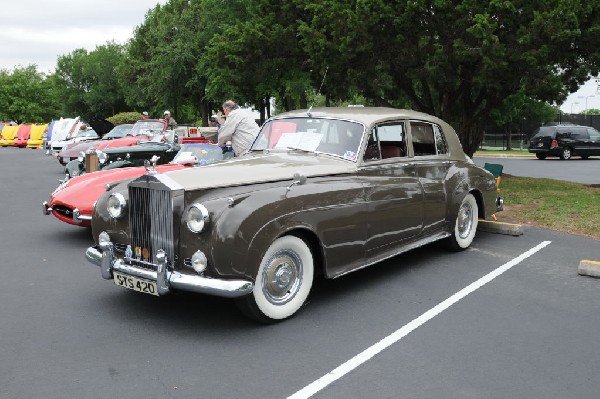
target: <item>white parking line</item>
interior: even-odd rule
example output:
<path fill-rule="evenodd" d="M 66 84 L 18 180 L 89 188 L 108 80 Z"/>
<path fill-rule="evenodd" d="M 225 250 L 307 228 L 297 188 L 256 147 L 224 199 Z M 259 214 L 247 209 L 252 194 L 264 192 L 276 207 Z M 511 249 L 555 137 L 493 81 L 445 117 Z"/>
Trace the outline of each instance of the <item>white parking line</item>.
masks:
<path fill-rule="evenodd" d="M 365 350 L 322 377 L 302 389 L 294 394 L 288 397 L 288 399 L 300 399 L 309 398 L 335 381 L 361 365 L 404 337 L 417 328 L 433 318 L 460 300 L 494 279 L 503 273 L 539 251 L 551 243 L 551 241 L 543 241 L 543 242 L 477 280 L 429 310 L 383 339 Z"/>

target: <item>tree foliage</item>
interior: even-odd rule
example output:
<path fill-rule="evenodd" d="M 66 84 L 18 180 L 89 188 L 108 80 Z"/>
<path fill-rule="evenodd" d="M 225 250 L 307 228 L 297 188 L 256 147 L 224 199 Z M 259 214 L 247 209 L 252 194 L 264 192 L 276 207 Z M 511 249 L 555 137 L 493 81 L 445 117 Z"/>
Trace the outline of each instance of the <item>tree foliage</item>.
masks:
<path fill-rule="evenodd" d="M 41 123 L 52 119 L 58 110 L 58 105 L 55 97 L 51 95 L 52 91 L 51 85 L 43 73 L 37 71 L 37 67 L 33 64 L 28 66 L 15 68 L 12 72 L 5 70 L 0 70 L 0 120 L 11 121 L 17 121 L 30 123 L 34 122 Z"/>
<path fill-rule="evenodd" d="M 508 127 L 519 123 L 524 114 L 544 113 L 593 75 L 599 73 L 600 59 L 597 38 L 600 33 L 600 8 L 596 2 L 579 0 L 366 0 L 247 0 L 231 2 L 220 0 L 169 0 L 150 9 L 130 41 L 123 47 L 110 43 L 89 53 L 81 49 L 59 58 L 56 74 L 47 77 L 65 110 L 75 114 L 112 115 L 120 111 L 145 110 L 160 116 L 165 108 L 171 110 L 179 122 L 207 121 L 209 115 L 227 98 L 258 109 L 264 119 L 271 113 L 270 99 L 275 98 L 278 111 L 322 103 L 329 105 L 360 101 L 368 105 L 411 108 L 441 117 L 455 127 L 466 152 L 472 155 L 481 142 L 486 125 L 493 121 Z"/>
<path fill-rule="evenodd" d="M 116 74 L 117 69 L 124 55 L 124 47 L 116 43 L 110 42 L 104 45 L 99 46 L 89 53 L 84 49 L 77 49 L 67 55 L 59 56 L 57 62 L 57 67 L 53 77 L 54 86 L 57 94 L 62 100 L 65 113 L 82 116 L 87 118 L 98 117 L 103 118 L 128 109 L 125 103 L 124 92 Z"/>
<path fill-rule="evenodd" d="M 336 76 L 347 79 L 347 85 L 355 84 L 364 95 L 378 105 L 397 105 L 407 98 L 411 108 L 439 116 L 455 126 L 466 152 L 472 155 L 481 141 L 485 125 L 493 111 L 501 106 L 507 98 L 521 90 L 534 100 L 554 102 L 564 99 L 568 92 L 587 79 L 590 73 L 598 73 L 598 48 L 590 44 L 599 29 L 598 7 L 590 2 L 554 0 L 533 0 L 523 1 L 429 0 L 397 1 L 383 0 L 338 2 L 333 0 L 325 0 L 307 5 L 313 15 L 301 25 L 303 43 L 319 64 L 329 64 Z"/>

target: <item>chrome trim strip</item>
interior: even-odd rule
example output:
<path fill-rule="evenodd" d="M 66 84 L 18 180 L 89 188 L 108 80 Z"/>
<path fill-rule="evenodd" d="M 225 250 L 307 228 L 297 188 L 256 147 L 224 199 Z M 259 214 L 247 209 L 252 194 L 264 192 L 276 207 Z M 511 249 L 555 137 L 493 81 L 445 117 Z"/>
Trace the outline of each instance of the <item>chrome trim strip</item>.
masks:
<path fill-rule="evenodd" d="M 112 244 L 110 244 L 105 251 L 96 246 L 90 247 L 86 250 L 85 256 L 88 261 L 93 264 L 101 267 L 102 275 L 104 279 L 112 279 L 112 271 L 116 271 L 133 276 L 157 282 L 160 296 L 169 292 L 171 288 L 184 291 L 188 291 L 222 297 L 229 298 L 235 298 L 250 294 L 254 286 L 253 282 L 246 280 L 231 280 L 217 279 L 200 276 L 183 274 L 175 271 L 168 271 L 166 265 L 166 258 L 159 262 L 159 272 L 140 269 L 127 265 L 120 259 L 116 258 L 112 250 Z M 159 260 L 162 257 L 157 256 Z"/>

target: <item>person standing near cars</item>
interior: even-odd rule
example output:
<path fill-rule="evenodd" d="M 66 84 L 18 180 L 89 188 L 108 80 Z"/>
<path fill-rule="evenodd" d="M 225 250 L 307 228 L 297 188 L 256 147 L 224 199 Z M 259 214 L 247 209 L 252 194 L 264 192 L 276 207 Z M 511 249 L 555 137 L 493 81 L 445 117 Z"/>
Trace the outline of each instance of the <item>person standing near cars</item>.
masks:
<path fill-rule="evenodd" d="M 167 123 L 167 129 L 170 130 L 175 130 L 177 127 L 177 123 L 174 118 L 171 117 L 171 115 L 170 111 L 166 110 L 164 112 L 164 119 Z"/>
<path fill-rule="evenodd" d="M 143 111 L 142 113 L 142 117 L 140 117 L 144 120 L 149 119 L 149 115 L 147 111 Z"/>
<path fill-rule="evenodd" d="M 231 100 L 228 100 L 223 103 L 222 108 L 226 119 L 218 131 L 218 146 L 225 146 L 228 141 L 230 141 L 234 151 L 235 156 L 239 156 L 247 152 L 257 136 L 259 131 L 259 127 L 251 115 L 241 110 L 238 104 Z"/>

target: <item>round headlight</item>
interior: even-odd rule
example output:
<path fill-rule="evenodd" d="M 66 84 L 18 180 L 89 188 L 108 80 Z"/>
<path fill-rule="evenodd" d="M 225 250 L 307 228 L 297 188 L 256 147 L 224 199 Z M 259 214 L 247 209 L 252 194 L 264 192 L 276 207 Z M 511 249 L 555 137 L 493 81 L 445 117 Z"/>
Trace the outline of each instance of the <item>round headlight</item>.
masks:
<path fill-rule="evenodd" d="M 119 193 L 114 193 L 110 195 L 107 204 L 107 210 L 112 218 L 117 218 L 121 217 L 124 213 L 126 203 L 125 199 L 123 195 Z"/>
<path fill-rule="evenodd" d="M 192 268 L 199 274 L 203 273 L 206 269 L 207 265 L 207 259 L 205 254 L 201 251 L 196 251 L 193 255 L 191 259 Z"/>
<path fill-rule="evenodd" d="M 84 152 L 80 152 L 78 155 L 78 160 L 81 164 L 82 163 L 85 161 L 85 154 Z"/>
<path fill-rule="evenodd" d="M 106 163 L 108 158 L 107 154 L 101 151 L 97 151 L 98 160 L 100 164 L 104 164 Z"/>
<path fill-rule="evenodd" d="M 205 229 L 208 224 L 209 219 L 209 215 L 208 211 L 204 205 L 198 203 L 191 205 L 187 212 L 186 217 L 186 222 L 189 230 L 195 233 L 200 233 Z"/>

